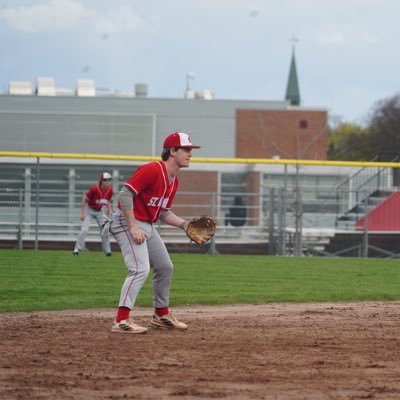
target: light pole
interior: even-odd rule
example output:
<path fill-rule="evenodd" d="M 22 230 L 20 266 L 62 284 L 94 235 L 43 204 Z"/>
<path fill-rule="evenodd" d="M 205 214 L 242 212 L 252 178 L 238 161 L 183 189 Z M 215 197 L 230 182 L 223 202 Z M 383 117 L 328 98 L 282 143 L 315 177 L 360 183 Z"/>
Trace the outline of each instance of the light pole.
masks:
<path fill-rule="evenodd" d="M 192 72 L 188 73 L 187 72 L 186 79 L 186 92 L 190 91 L 191 90 L 190 85 L 190 81 L 194 79 L 194 73 Z"/>

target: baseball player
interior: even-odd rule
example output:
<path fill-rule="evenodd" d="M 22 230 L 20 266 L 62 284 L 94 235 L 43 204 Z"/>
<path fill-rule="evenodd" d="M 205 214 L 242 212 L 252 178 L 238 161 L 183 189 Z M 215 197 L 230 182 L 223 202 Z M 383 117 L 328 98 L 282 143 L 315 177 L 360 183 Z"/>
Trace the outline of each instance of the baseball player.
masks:
<path fill-rule="evenodd" d="M 105 221 L 105 215 L 111 216 L 112 212 L 112 204 L 113 190 L 111 186 L 112 180 L 111 176 L 107 171 L 101 174 L 98 184 L 91 187 L 82 199 L 82 203 L 80 217 L 83 222 L 81 229 L 74 247 L 73 254 L 74 256 L 78 256 L 80 251 L 85 249 L 85 240 L 89 230 L 91 222 L 94 218 L 98 224 L 100 229 Z M 112 255 L 108 236 L 101 235 L 103 252 L 108 256 Z"/>
<path fill-rule="evenodd" d="M 139 292 L 149 274 L 150 266 L 153 270 L 153 299 L 154 313 L 150 323 L 152 327 L 184 331 L 189 327 L 176 318 L 169 309 L 169 301 L 170 287 L 173 270 L 173 265 L 164 243 L 156 229 L 155 223 L 160 219 L 164 223 L 185 230 L 189 222 L 174 214 L 171 210 L 172 203 L 178 187 L 178 181 L 177 174 L 180 169 L 188 167 L 192 156 L 192 149 L 201 147 L 192 144 L 190 138 L 186 133 L 174 132 L 165 139 L 160 161 L 151 162 L 140 167 L 136 171 L 123 186 L 119 194 L 118 208 L 113 215 L 110 227 L 110 231 L 114 236 L 121 248 L 125 263 L 128 269 L 128 275 L 121 289 L 118 311 L 111 331 L 117 333 L 139 334 L 147 332 L 148 328 L 137 325 L 129 318 Z"/>

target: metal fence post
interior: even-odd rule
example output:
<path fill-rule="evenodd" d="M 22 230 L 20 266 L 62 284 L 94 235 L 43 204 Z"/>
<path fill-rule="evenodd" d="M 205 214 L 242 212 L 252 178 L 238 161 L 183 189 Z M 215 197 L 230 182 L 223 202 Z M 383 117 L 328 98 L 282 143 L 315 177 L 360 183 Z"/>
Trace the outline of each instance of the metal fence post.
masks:
<path fill-rule="evenodd" d="M 68 211 L 67 220 L 70 225 L 74 220 L 73 216 L 75 209 L 75 203 L 76 179 L 75 168 L 71 168 L 69 169 L 68 178 Z"/>
<path fill-rule="evenodd" d="M 21 250 L 23 249 L 23 243 L 22 239 L 23 235 L 23 196 L 22 189 L 19 189 L 19 220 L 18 237 L 18 241 L 17 246 L 18 244 L 18 249 Z"/>
<path fill-rule="evenodd" d="M 269 203 L 268 230 L 269 234 L 268 245 L 268 254 L 270 255 L 274 255 L 276 254 L 276 250 L 274 234 L 274 225 L 275 203 L 275 192 L 274 188 L 270 188 L 269 193 L 270 200 Z"/>
<path fill-rule="evenodd" d="M 276 250 L 276 254 L 281 255 L 283 255 L 283 235 L 284 237 L 283 228 L 283 188 L 280 188 L 278 194 L 279 192 L 278 199 L 277 215 L 278 217 L 278 229 Z"/>
<path fill-rule="evenodd" d="M 362 253 L 362 257 L 367 258 L 368 258 L 369 243 L 368 226 L 368 212 L 367 208 L 365 213 L 364 220 L 364 229 L 363 234 Z"/>
<path fill-rule="evenodd" d="M 38 240 L 39 218 L 39 190 L 40 170 L 40 159 L 41 158 L 37 157 L 36 172 L 36 192 L 35 213 L 35 242 L 34 249 L 37 250 L 39 249 Z"/>
<path fill-rule="evenodd" d="M 286 216 L 288 204 L 288 167 L 286 163 L 284 166 L 284 177 L 283 198 L 283 213 L 282 218 L 283 234 L 282 251 L 282 255 L 285 256 L 287 252 L 287 238 L 286 229 L 287 227 Z"/>
<path fill-rule="evenodd" d="M 24 219 L 29 225 L 32 221 L 32 171 L 31 167 L 27 168 L 25 168 L 24 181 Z M 29 228 L 28 230 L 30 230 L 30 224 L 29 226 L 28 224 Z"/>
<path fill-rule="evenodd" d="M 213 192 L 212 195 L 212 201 L 211 214 L 216 220 L 216 211 L 218 208 L 216 202 L 217 204 L 217 193 Z M 207 252 L 208 254 L 212 254 L 214 255 L 219 254 L 217 250 L 216 249 L 215 236 L 211 239 Z"/>
<path fill-rule="evenodd" d="M 300 165 L 296 164 L 296 170 L 295 193 L 295 202 L 294 206 L 295 220 L 294 248 L 294 256 L 302 256 L 302 197 L 299 182 L 299 166 Z"/>
<path fill-rule="evenodd" d="M 217 250 L 216 251 L 215 237 L 212 237 L 212 238 L 209 245 L 207 252 L 208 254 L 212 254 L 215 255 L 219 254 Z"/>

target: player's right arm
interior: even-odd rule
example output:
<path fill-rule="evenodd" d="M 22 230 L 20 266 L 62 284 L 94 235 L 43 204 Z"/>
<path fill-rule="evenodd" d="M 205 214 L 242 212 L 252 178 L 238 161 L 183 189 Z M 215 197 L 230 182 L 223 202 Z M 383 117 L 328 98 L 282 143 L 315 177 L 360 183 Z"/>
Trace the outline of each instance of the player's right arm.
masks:
<path fill-rule="evenodd" d="M 119 198 L 120 206 L 129 227 L 129 229 L 135 242 L 139 244 L 143 243 L 146 239 L 146 235 L 144 231 L 140 228 L 134 215 L 134 208 L 133 201 L 134 195 L 127 187 L 123 186 L 119 193 Z"/>

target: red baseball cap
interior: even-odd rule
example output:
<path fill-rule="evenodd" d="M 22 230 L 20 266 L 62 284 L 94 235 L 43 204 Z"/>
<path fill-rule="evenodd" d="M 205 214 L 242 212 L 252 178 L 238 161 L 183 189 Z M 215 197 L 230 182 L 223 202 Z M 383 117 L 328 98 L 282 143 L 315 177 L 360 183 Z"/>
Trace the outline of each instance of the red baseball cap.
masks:
<path fill-rule="evenodd" d="M 178 147 L 194 149 L 201 148 L 201 146 L 195 145 L 192 144 L 189 135 L 185 133 L 178 132 L 174 132 L 168 136 L 167 137 L 164 141 L 163 148 L 169 148 Z"/>

